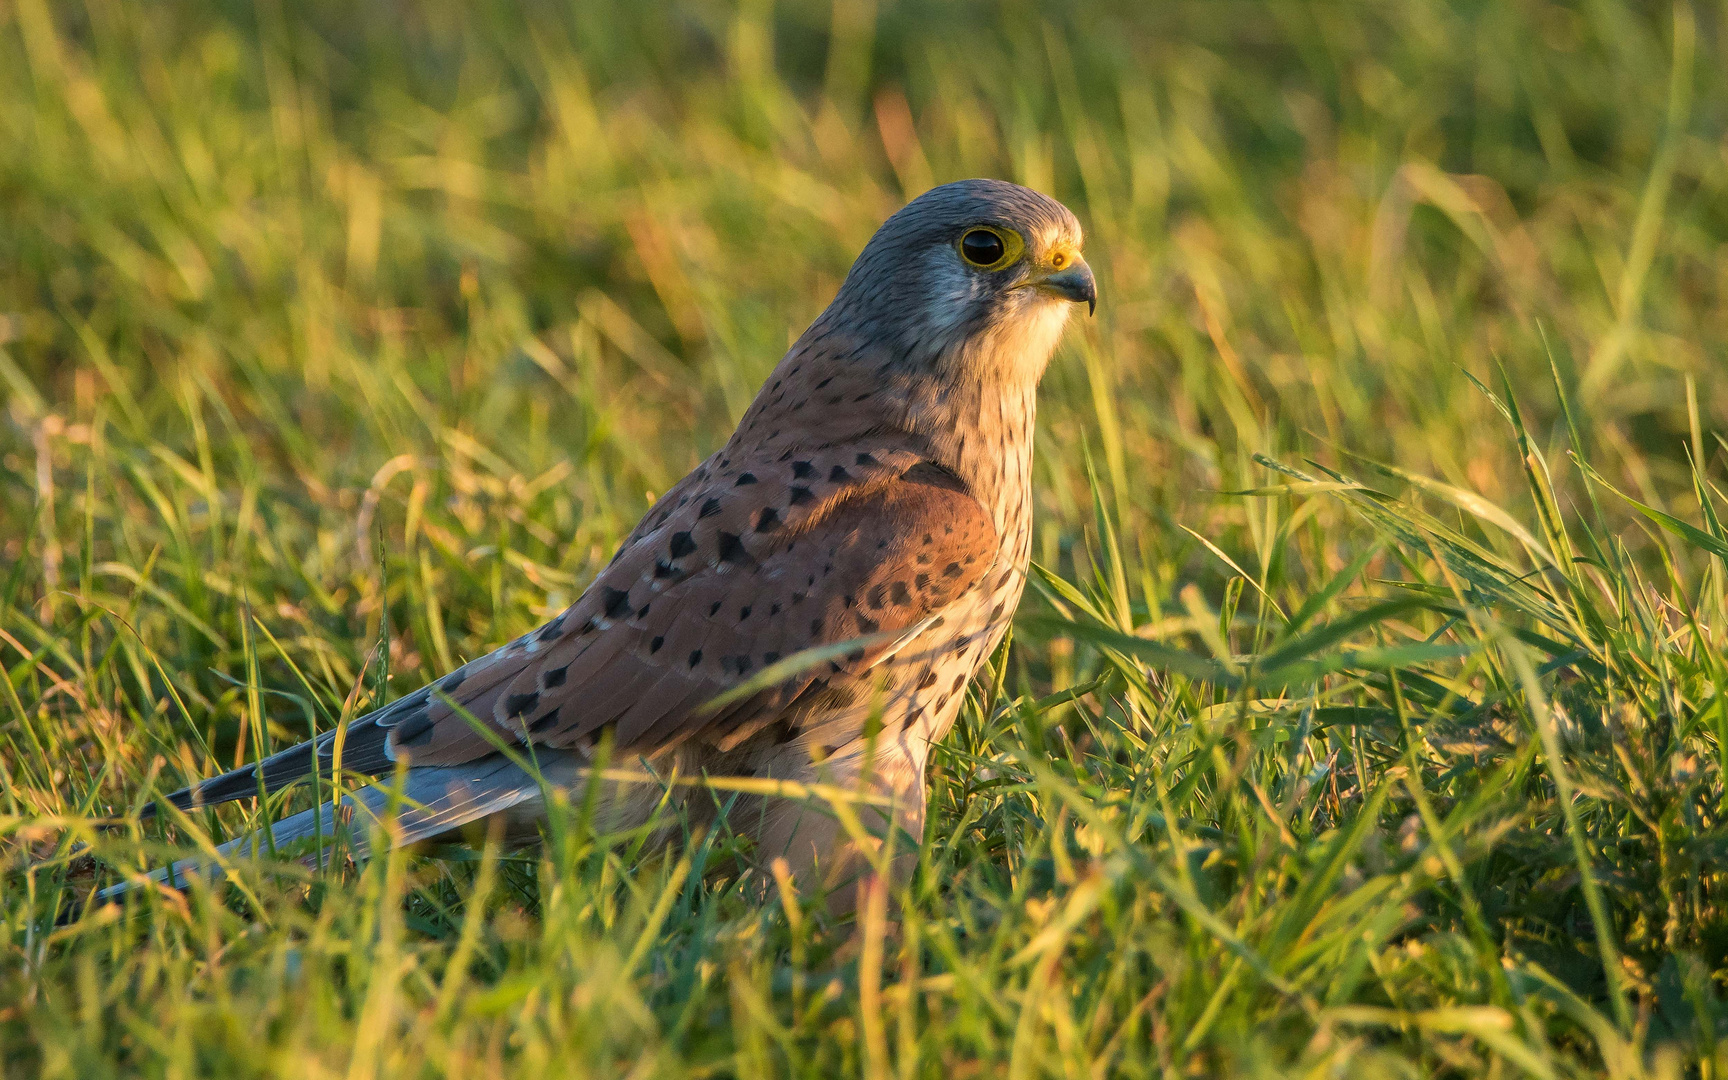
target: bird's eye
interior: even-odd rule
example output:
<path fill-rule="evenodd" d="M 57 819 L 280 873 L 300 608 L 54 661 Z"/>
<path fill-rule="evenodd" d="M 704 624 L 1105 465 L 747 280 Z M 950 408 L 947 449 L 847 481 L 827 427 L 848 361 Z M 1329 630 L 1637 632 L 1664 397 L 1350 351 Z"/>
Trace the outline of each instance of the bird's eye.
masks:
<path fill-rule="evenodd" d="M 980 268 L 993 269 L 1006 260 L 1007 248 L 1002 237 L 992 229 L 976 228 L 965 233 L 961 238 L 959 248 L 965 262 Z"/>

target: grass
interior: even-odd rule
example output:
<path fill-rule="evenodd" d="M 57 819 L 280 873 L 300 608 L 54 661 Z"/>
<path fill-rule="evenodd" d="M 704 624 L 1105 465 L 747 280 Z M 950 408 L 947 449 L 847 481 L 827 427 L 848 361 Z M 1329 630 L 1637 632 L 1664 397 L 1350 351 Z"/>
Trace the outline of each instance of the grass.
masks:
<path fill-rule="evenodd" d="M 460 5 L 6 0 L 0 22 L 0 929 L 0 1076 L 121 1076 L 1722 1076 L 1728 1068 L 1728 533 L 1722 525 L 1728 418 L 1728 21 L 1719 5 L 1165 3 Z M 572 599 L 649 501 L 715 446 L 883 216 L 933 182 L 984 173 L 1061 196 L 1085 220 L 1104 299 L 1047 377 L 1039 428 L 1037 586 L 932 771 L 928 833 L 914 880 L 845 923 L 741 867 L 735 837 L 711 832 L 659 858 L 567 811 L 545 850 L 460 849 L 298 872 L 268 858 L 237 867 L 235 886 L 70 913 L 92 887 L 203 839 L 234 835 L 312 795 L 139 827 L 142 800 L 333 725 L 535 625 Z"/>

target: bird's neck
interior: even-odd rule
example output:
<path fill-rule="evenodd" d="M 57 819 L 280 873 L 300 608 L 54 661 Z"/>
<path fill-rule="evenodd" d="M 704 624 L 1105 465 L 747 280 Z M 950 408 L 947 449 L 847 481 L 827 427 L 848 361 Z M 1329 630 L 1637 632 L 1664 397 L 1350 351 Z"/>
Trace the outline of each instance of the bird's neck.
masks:
<path fill-rule="evenodd" d="M 1052 301 L 1024 311 L 1021 316 L 975 334 L 937 356 L 909 365 L 899 423 L 927 440 L 937 460 L 960 476 L 994 517 L 1005 543 L 1015 536 L 1024 541 L 1031 512 L 1031 471 L 1037 388 L 1066 321 L 1070 305 Z"/>
<path fill-rule="evenodd" d="M 899 424 L 916 435 L 929 447 L 932 458 L 958 475 L 992 515 L 1000 532 L 1007 536 L 1030 511 L 1031 465 L 1036 409 L 1036 382 L 988 383 L 982 380 L 966 380 L 911 388 L 909 407 L 898 418 Z"/>
<path fill-rule="evenodd" d="M 910 446 L 958 475 L 993 517 L 1002 537 L 1025 536 L 1031 509 L 1031 466 L 1037 385 L 1054 344 L 1054 333 L 974 340 L 967 352 L 925 357 L 890 354 L 878 345 L 864 345 L 827 330 L 821 319 L 789 351 L 740 422 L 736 438 L 791 435 L 798 444 L 819 445 L 903 435 Z"/>

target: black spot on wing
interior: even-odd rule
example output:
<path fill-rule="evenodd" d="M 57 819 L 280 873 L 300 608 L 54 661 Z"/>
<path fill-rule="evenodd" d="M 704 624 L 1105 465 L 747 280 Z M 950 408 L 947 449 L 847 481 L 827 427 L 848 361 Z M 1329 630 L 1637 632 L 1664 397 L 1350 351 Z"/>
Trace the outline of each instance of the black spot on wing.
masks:
<path fill-rule="evenodd" d="M 718 536 L 718 560 L 723 563 L 741 563 L 749 561 L 750 557 L 738 535 L 722 531 Z"/>
<path fill-rule="evenodd" d="M 394 744 L 398 746 L 415 747 L 430 741 L 433 727 L 433 723 L 426 709 L 421 709 L 395 725 L 393 729 Z"/>

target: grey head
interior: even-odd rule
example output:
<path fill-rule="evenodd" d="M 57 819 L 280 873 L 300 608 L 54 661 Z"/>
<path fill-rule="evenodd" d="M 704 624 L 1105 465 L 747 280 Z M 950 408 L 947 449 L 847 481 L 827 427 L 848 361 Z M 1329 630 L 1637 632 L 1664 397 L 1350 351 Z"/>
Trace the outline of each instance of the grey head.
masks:
<path fill-rule="evenodd" d="M 972 342 L 989 341 L 996 347 L 1044 351 L 1036 365 L 1040 371 L 1074 302 L 1096 306 L 1096 285 L 1082 254 L 1083 230 L 1074 215 L 1058 201 L 1020 185 L 993 179 L 971 179 L 935 187 L 906 205 L 881 226 L 858 257 L 824 319 L 873 342 L 892 343 L 906 360 L 937 360 Z"/>

